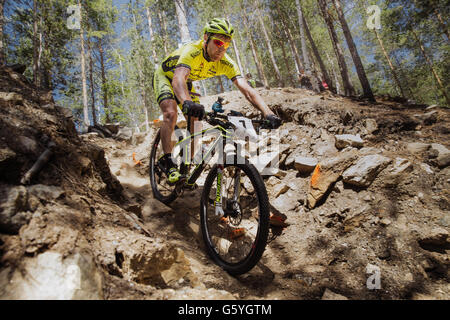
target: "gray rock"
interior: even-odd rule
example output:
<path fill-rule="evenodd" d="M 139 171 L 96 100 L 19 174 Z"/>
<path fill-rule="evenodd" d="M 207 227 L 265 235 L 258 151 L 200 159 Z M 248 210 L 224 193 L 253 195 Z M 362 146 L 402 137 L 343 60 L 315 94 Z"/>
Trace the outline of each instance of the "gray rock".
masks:
<path fill-rule="evenodd" d="M 423 245 L 431 245 L 442 246 L 447 244 L 448 242 L 449 233 L 446 229 L 438 227 L 431 230 L 426 234 L 422 235 L 419 240 L 419 243 Z"/>
<path fill-rule="evenodd" d="M 8 147 L 6 146 L 2 148 L 0 148 L 0 164 L 3 162 L 8 162 L 8 160 L 11 160 L 15 158 L 16 157 L 16 153 Z"/>
<path fill-rule="evenodd" d="M 27 258 L 22 263 L 22 267 L 15 270 L 8 282 L 9 275 L 2 273 L 0 283 L 6 283 L 6 288 L 0 294 L 0 299 L 39 300 L 97 300 L 103 298 L 102 277 L 101 273 L 97 268 L 93 258 L 85 253 L 76 253 L 65 258 L 61 253 L 53 251 L 48 251 L 33 258 Z"/>
<path fill-rule="evenodd" d="M 131 142 L 133 135 L 133 131 L 131 128 L 125 127 L 124 128 L 120 128 L 118 132 L 115 136 L 115 138 L 122 140 L 124 140 L 128 142 Z"/>
<path fill-rule="evenodd" d="M 346 183 L 362 187 L 368 187 L 376 177 L 392 160 L 392 159 L 379 155 L 369 155 L 361 158 L 352 166 L 346 170 L 343 174 L 343 181 Z"/>
<path fill-rule="evenodd" d="M 314 147 L 314 151 L 316 155 L 320 157 L 325 156 L 329 156 L 329 155 L 337 153 L 338 150 L 336 149 L 335 144 L 336 143 L 330 142 L 326 142 L 328 141 L 322 142 L 324 141 L 319 141 Z"/>
<path fill-rule="evenodd" d="M 281 183 L 277 185 L 273 188 L 273 194 L 274 198 L 276 198 L 281 195 L 288 191 L 289 190 L 289 186 L 288 186 L 282 182 L 283 183 Z"/>
<path fill-rule="evenodd" d="M 165 300 L 236 300 L 236 298 L 230 293 L 224 290 L 220 290 L 212 288 L 205 289 L 200 287 L 198 288 L 193 288 L 185 287 L 177 290 L 171 289 L 166 289 L 162 290 L 162 299 Z"/>
<path fill-rule="evenodd" d="M 333 292 L 327 288 L 324 293 L 322 297 L 322 300 L 348 300 L 348 298 L 344 296 Z"/>
<path fill-rule="evenodd" d="M 335 135 L 335 145 L 337 149 L 342 149 L 348 146 L 357 147 L 362 147 L 364 142 L 361 138 L 360 135 L 342 134 L 344 135 Z"/>
<path fill-rule="evenodd" d="M 438 112 L 437 110 L 433 110 L 433 111 L 428 112 L 424 114 L 422 119 L 423 119 L 424 124 L 429 125 L 430 125 L 436 122 L 437 120 Z"/>
<path fill-rule="evenodd" d="M 295 167 L 299 172 L 304 173 L 308 173 L 313 171 L 319 161 L 315 158 L 310 158 L 297 156 L 296 158 L 295 156 L 294 163 Z"/>
<path fill-rule="evenodd" d="M 16 151 L 18 151 L 24 154 L 34 154 L 34 155 L 38 154 L 39 150 L 39 148 L 37 142 L 33 139 L 25 136 L 19 136 L 16 141 Z"/>
<path fill-rule="evenodd" d="M 298 199 L 300 199 L 300 197 L 297 192 L 289 191 L 281 195 L 273 201 L 271 203 L 275 209 L 276 209 L 282 213 L 285 213 L 289 211 L 295 210 L 298 204 Z"/>
<path fill-rule="evenodd" d="M 23 225 L 27 223 L 31 218 L 31 213 L 22 212 L 27 209 L 27 197 L 28 199 L 27 189 L 23 186 L 16 186 L 0 185 L 0 231 L 8 233 L 16 234 Z"/>
<path fill-rule="evenodd" d="M 431 157 L 436 158 L 434 162 L 439 168 L 444 168 L 450 164 L 450 150 L 441 144 L 433 143 L 430 148 L 429 152 Z"/>
<path fill-rule="evenodd" d="M 422 153 L 426 151 L 430 148 L 430 144 L 422 143 L 418 142 L 414 142 L 412 143 L 408 143 L 406 147 L 406 148 L 410 153 L 414 154 L 418 154 Z"/>
<path fill-rule="evenodd" d="M 406 159 L 400 158 L 396 158 L 392 163 L 386 170 L 386 174 L 384 178 L 385 183 L 388 184 L 397 184 L 405 175 L 406 174 L 412 171 L 413 167 L 412 163 Z"/>
<path fill-rule="evenodd" d="M 23 97 L 19 94 L 15 92 L 0 92 L 0 99 L 1 99 L 7 102 L 11 102 L 14 104 L 19 104 L 23 102 Z"/>
<path fill-rule="evenodd" d="M 42 200 L 49 201 L 55 200 L 65 193 L 65 191 L 59 187 L 55 186 L 50 186 L 39 184 L 35 185 L 34 185 L 27 187 L 29 194 L 33 195 Z"/>
<path fill-rule="evenodd" d="M 309 209 L 310 208 L 314 208 L 318 201 L 324 196 L 331 185 L 338 180 L 344 170 L 350 167 L 354 161 L 358 157 L 356 149 L 355 149 L 344 152 L 340 152 L 337 156 L 326 159 L 316 167 L 315 171 L 312 176 L 310 181 L 307 199 Z"/>
<path fill-rule="evenodd" d="M 377 130 L 378 130 L 378 126 L 376 120 L 374 119 L 365 119 L 364 124 L 366 129 L 369 134 L 371 134 Z"/>
<path fill-rule="evenodd" d="M 56 110 L 65 118 L 69 119 L 73 117 L 73 115 L 72 111 L 68 108 L 63 107 L 59 106 L 55 106 Z"/>

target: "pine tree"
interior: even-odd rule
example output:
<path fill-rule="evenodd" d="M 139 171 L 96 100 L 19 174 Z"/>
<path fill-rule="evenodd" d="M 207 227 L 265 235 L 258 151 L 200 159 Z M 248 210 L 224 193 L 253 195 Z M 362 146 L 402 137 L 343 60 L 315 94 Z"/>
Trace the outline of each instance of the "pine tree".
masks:
<path fill-rule="evenodd" d="M 364 95 L 367 98 L 371 101 L 375 101 L 375 99 L 369 82 L 367 78 L 365 70 L 359 55 L 355 44 L 343 12 L 340 0 L 333 0 L 334 5 L 338 15 L 343 31 L 345 37 L 352 57 L 354 63 L 356 68 L 357 73 L 363 89 Z"/>
<path fill-rule="evenodd" d="M 5 0 L 0 0 L 0 66 L 6 64 L 5 47 L 3 38 L 4 38 L 3 30 L 4 26 L 4 8 Z"/>
<path fill-rule="evenodd" d="M 332 41 L 333 47 L 337 58 L 340 71 L 343 82 L 345 93 L 345 95 L 350 96 L 355 94 L 355 91 L 350 79 L 346 62 L 344 57 L 343 52 L 341 47 L 332 21 L 327 9 L 327 5 L 326 0 L 317 0 L 322 16 L 327 26 L 330 37 Z"/>

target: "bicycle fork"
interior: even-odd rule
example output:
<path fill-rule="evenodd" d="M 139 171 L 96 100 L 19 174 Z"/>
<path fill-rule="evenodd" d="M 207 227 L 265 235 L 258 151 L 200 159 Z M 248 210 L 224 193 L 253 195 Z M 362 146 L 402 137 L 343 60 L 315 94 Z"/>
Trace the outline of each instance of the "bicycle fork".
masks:
<path fill-rule="evenodd" d="M 225 188 L 222 188 L 223 182 L 223 171 L 224 167 L 221 165 L 219 165 L 217 175 L 217 185 L 215 203 L 214 201 L 215 209 L 215 215 L 221 217 L 225 216 L 225 213 L 223 209 L 223 193 Z M 235 173 L 234 182 L 233 203 L 235 204 L 239 203 L 239 199 L 241 184 L 241 178 L 240 171 L 238 168 Z M 239 208 L 234 205 L 232 209 L 235 210 L 239 210 Z"/>
<path fill-rule="evenodd" d="M 217 170 L 217 181 L 216 196 L 214 204 L 215 206 L 215 215 L 219 217 L 223 217 L 225 214 L 222 205 L 222 201 L 223 197 L 222 192 L 222 187 L 223 169 L 224 169 L 223 165 L 219 165 Z"/>

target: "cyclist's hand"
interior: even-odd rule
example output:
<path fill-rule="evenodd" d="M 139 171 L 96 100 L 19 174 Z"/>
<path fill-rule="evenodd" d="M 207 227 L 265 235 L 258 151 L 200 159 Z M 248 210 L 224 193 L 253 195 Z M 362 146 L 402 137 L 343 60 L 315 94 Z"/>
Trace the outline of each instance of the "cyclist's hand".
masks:
<path fill-rule="evenodd" d="M 272 129 L 276 129 L 280 127 L 282 123 L 282 121 L 277 115 L 271 114 L 273 115 L 269 115 L 265 118 L 270 122 L 270 125 Z"/>
<path fill-rule="evenodd" d="M 205 114 L 205 109 L 203 105 L 195 103 L 195 102 L 189 100 L 185 100 L 183 104 L 182 110 L 184 114 L 196 117 L 200 120 L 202 120 Z"/>

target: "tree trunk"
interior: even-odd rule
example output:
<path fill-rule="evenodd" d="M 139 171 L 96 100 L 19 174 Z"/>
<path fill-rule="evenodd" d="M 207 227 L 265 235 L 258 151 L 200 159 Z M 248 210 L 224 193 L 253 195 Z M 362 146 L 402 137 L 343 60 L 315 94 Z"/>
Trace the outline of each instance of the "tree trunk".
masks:
<path fill-rule="evenodd" d="M 36 87 L 40 86 L 39 85 L 38 76 L 39 69 L 38 71 L 38 53 L 39 55 L 38 49 L 39 51 L 38 44 L 38 22 L 37 9 L 38 11 L 37 4 L 37 0 L 33 0 L 33 82 Z"/>
<path fill-rule="evenodd" d="M 254 40 L 249 30 L 247 17 L 244 11 L 244 7 L 241 7 L 243 15 L 243 20 L 246 33 L 250 41 L 251 48 L 257 69 L 258 75 L 260 80 L 262 80 L 265 87 L 268 88 L 269 86 L 267 79 L 265 75 L 263 66 L 257 54 L 256 47 Z"/>
<path fill-rule="evenodd" d="M 309 55 L 307 49 L 305 35 L 305 29 L 303 15 L 302 8 L 299 0 L 296 0 L 297 14 L 298 14 L 299 22 L 300 38 L 301 42 L 301 46 L 304 64 L 305 66 L 305 70 L 311 70 Z"/>
<path fill-rule="evenodd" d="M 426 60 L 434 76 L 437 81 L 444 96 L 448 105 L 450 106 L 450 101 L 449 97 L 446 92 L 445 88 L 440 78 L 435 70 L 432 62 L 430 58 L 426 52 L 418 36 L 415 31 L 412 28 L 411 31 L 419 46 L 422 52 L 422 53 Z"/>
<path fill-rule="evenodd" d="M 325 80 L 328 86 L 331 91 L 336 93 L 336 90 L 323 61 L 317 47 L 311 34 L 307 23 L 305 18 L 303 14 L 302 16 L 303 24 L 307 38 L 310 43 L 313 52 L 316 59 L 319 64 L 321 73 L 322 73 L 323 77 L 324 78 L 319 80 Z"/>
<path fill-rule="evenodd" d="M 349 77 L 348 71 L 343 52 L 341 47 L 330 16 L 329 15 L 327 10 L 327 6 L 325 0 L 317 0 L 319 7 L 328 29 L 335 53 L 337 58 L 340 71 L 343 82 L 345 93 L 345 95 L 349 96 L 354 95 L 355 91 Z"/>
<path fill-rule="evenodd" d="M 169 54 L 167 44 L 168 41 L 166 40 L 167 38 L 167 31 L 165 17 L 165 13 L 163 12 L 162 14 L 160 10 L 158 10 L 158 13 L 159 19 L 162 25 L 162 30 L 163 36 L 162 34 L 163 41 L 164 53 L 166 57 Z"/>
<path fill-rule="evenodd" d="M 87 86 L 86 79 L 85 60 L 84 39 L 84 32 L 82 22 L 80 22 L 80 31 L 81 53 L 81 70 L 82 84 L 83 106 L 83 114 L 84 116 L 83 123 L 84 124 L 86 131 L 90 123 L 88 113 L 88 105 Z M 82 12 L 82 8 L 80 0 L 78 0 L 78 4 L 80 12 Z M 83 14 L 80 15 L 83 16 Z"/>
<path fill-rule="evenodd" d="M 143 63 L 141 54 L 140 50 L 138 50 L 137 54 L 138 62 L 137 60 L 138 81 L 141 91 L 142 98 L 144 111 L 146 128 L 146 132 L 150 131 L 149 130 L 148 104 L 147 94 L 146 85 L 145 87 L 146 80 L 145 73 L 144 75 L 140 66 L 143 66 Z M 136 33 L 136 37 L 140 36 L 138 29 L 138 27 L 135 13 L 132 10 L 132 14 L 134 23 L 134 28 Z M 138 128 L 138 125 L 136 121 L 135 124 Z"/>
<path fill-rule="evenodd" d="M 93 61 L 92 57 L 91 40 L 89 35 L 88 38 L 87 43 L 88 47 L 89 67 L 89 77 L 91 96 L 91 107 L 93 127 L 97 125 L 97 121 L 95 109 L 95 92 L 93 74 Z"/>
<path fill-rule="evenodd" d="M 236 57 L 236 61 L 238 64 L 239 69 L 242 74 L 244 73 L 243 65 L 242 64 L 239 49 L 237 43 L 237 42 L 235 39 L 237 35 L 236 36 L 236 32 L 235 35 L 232 40 L 232 44 L 234 52 Z M 226 6 L 225 0 L 222 0 L 222 4 L 224 9 L 226 19 L 229 21 L 230 21 L 229 16 L 227 9 L 227 4 Z"/>
<path fill-rule="evenodd" d="M 107 85 L 105 68 L 104 59 L 104 53 L 102 45 L 101 39 L 99 39 L 98 44 L 98 48 L 100 56 L 101 73 L 102 83 L 103 103 L 103 107 L 105 111 L 106 117 L 106 123 L 111 123 L 110 114 L 108 103 L 108 98 Z"/>
<path fill-rule="evenodd" d="M 270 57 L 275 71 L 277 79 L 281 87 L 285 86 L 284 85 L 284 81 L 283 80 L 276 61 L 270 41 L 264 22 L 262 18 L 261 13 L 257 5 L 256 6 L 256 14 L 258 18 L 260 24 L 263 31 L 264 36 L 269 52 Z"/>
<path fill-rule="evenodd" d="M 349 27 L 346 21 L 343 10 L 341 5 L 340 0 L 333 0 L 334 5 L 338 15 L 343 31 L 348 46 L 354 63 L 356 68 L 357 74 L 363 89 L 364 97 L 368 98 L 369 100 L 374 102 L 375 100 L 371 87 L 369 82 L 363 65 L 358 52 L 357 48 L 355 44 Z"/>
<path fill-rule="evenodd" d="M 336 93 L 338 94 L 342 94 L 340 86 L 340 83 L 337 74 L 337 70 L 336 72 L 335 66 L 333 61 L 328 54 L 329 53 L 326 53 L 328 61 L 330 62 L 332 69 L 334 79 L 336 86 Z"/>
<path fill-rule="evenodd" d="M 399 80 L 397 73 L 387 52 L 385 49 L 383 42 L 376 30 L 375 27 L 373 30 L 375 34 L 383 53 L 387 60 L 392 73 L 394 78 L 394 80 L 403 98 L 406 98 L 406 96 Z"/>
<path fill-rule="evenodd" d="M 4 16 L 4 6 L 5 0 L 0 0 L 0 66 L 1 66 L 6 64 L 6 60 L 5 51 L 3 40 L 3 36 Z"/>
<path fill-rule="evenodd" d="M 38 85 L 39 86 L 43 85 L 42 84 L 43 73 L 42 72 L 42 64 L 43 44 L 43 19 L 42 14 L 39 20 L 39 45 L 37 61 Z"/>
<path fill-rule="evenodd" d="M 287 38 L 295 63 L 297 71 L 298 74 L 302 74 L 304 69 L 304 66 L 299 57 L 299 53 L 292 38 L 290 31 L 287 24 L 283 13 L 281 10 L 278 2 L 274 2 L 276 3 L 276 8 L 282 24 L 283 30 Z"/>
<path fill-rule="evenodd" d="M 176 13 L 181 36 L 181 43 L 184 44 L 190 42 L 191 40 L 186 17 L 186 12 L 183 0 L 173 0 L 175 1 Z"/>
<path fill-rule="evenodd" d="M 146 12 L 148 23 L 150 39 L 150 43 L 152 48 L 152 52 L 153 56 L 154 64 L 156 66 L 158 62 L 157 56 L 153 41 L 154 40 L 152 22 L 151 15 L 149 7 L 147 5 L 146 10 Z"/>
<path fill-rule="evenodd" d="M 220 92 L 218 93 L 223 93 L 225 91 L 222 80 L 221 76 L 216 77 L 218 78 L 219 85 L 220 87 Z"/>

